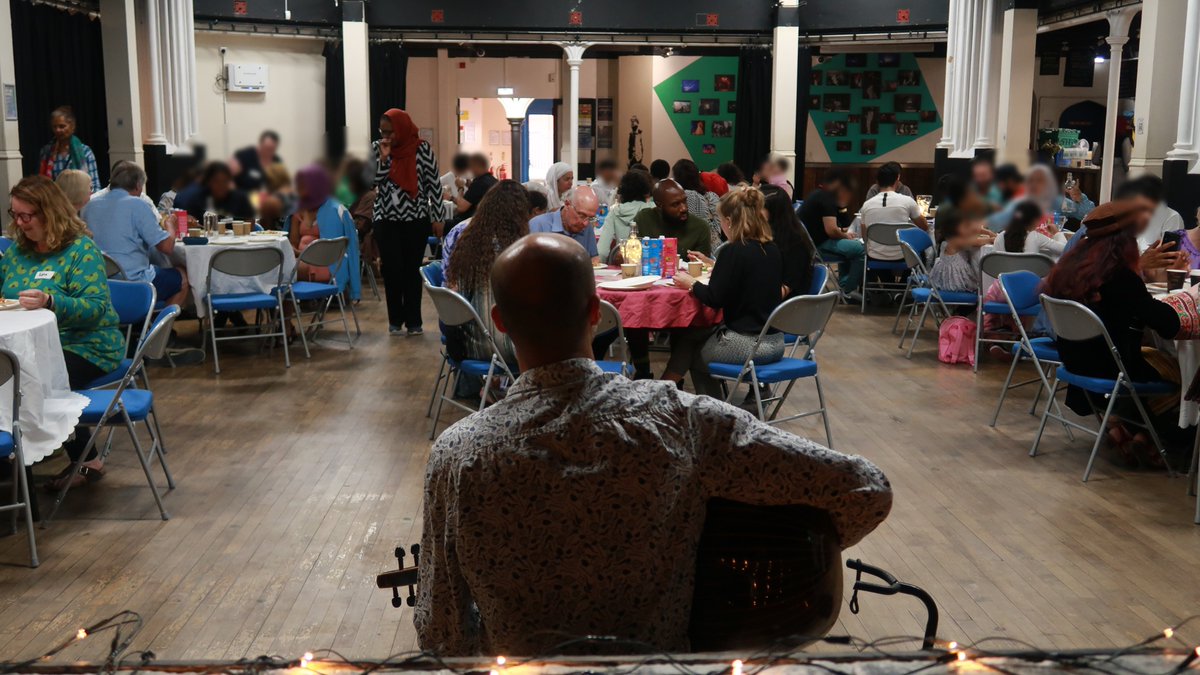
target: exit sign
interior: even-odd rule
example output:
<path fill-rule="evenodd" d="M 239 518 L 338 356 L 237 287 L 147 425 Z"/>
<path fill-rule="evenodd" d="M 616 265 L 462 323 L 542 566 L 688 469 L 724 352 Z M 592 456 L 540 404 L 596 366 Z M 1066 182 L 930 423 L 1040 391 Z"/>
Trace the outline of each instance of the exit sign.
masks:
<path fill-rule="evenodd" d="M 571 11 L 569 15 L 569 25 L 575 26 L 579 26 L 583 24 L 583 16 L 581 11 Z"/>
<path fill-rule="evenodd" d="M 445 14 L 443 9 L 432 9 L 430 15 L 431 23 L 444 23 L 445 19 Z"/>
<path fill-rule="evenodd" d="M 906 24 L 910 22 L 910 9 L 898 9 L 896 17 L 897 23 Z"/>
<path fill-rule="evenodd" d="M 233 10 L 235 15 L 247 15 L 248 11 L 248 5 L 247 0 L 235 0 L 233 3 Z"/>
<path fill-rule="evenodd" d="M 709 27 L 719 27 L 719 14 L 714 13 L 710 13 L 705 15 L 705 25 Z"/>

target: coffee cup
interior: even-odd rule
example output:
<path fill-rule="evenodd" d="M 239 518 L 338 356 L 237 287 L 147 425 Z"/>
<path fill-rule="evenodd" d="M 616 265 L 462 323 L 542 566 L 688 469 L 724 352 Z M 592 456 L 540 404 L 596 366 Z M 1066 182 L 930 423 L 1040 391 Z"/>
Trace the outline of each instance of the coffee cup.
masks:
<path fill-rule="evenodd" d="M 199 237 L 203 236 L 203 230 L 200 228 L 188 228 L 187 230 L 188 236 L 193 237 Z"/>
<path fill-rule="evenodd" d="M 694 261 L 688 261 L 687 266 L 688 274 L 694 278 L 698 278 L 702 275 L 703 267 L 702 262 L 692 260 Z"/>
<path fill-rule="evenodd" d="M 1168 290 L 1173 291 L 1182 289 L 1186 280 L 1187 280 L 1189 272 L 1188 270 L 1167 270 L 1167 280 Z"/>
<path fill-rule="evenodd" d="M 625 278 L 630 278 L 635 276 L 638 268 L 638 264 L 634 263 L 623 263 L 621 266 L 622 276 Z"/>

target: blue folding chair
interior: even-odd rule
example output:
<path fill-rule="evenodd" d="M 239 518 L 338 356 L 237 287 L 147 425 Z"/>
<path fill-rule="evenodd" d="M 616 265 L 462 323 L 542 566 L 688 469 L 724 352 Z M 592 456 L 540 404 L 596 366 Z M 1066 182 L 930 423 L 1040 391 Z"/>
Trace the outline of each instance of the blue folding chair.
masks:
<path fill-rule="evenodd" d="M 441 346 L 441 361 L 427 410 L 427 418 L 431 416 L 438 391 L 443 379 L 450 376 L 446 369 L 449 363 L 449 358 L 445 348 L 446 338 L 444 332 L 440 336 Z M 444 278 L 441 261 L 434 261 L 420 267 L 424 287 L 442 288 L 444 284 Z M 439 320 L 439 330 L 444 325 Z"/>
<path fill-rule="evenodd" d="M 8 505 L 0 505 L 0 512 L 10 511 L 12 515 L 11 528 L 16 533 L 18 512 L 23 510 L 30 555 L 30 567 L 36 568 L 39 564 L 33 522 L 29 483 L 30 474 L 25 464 L 22 447 L 20 427 L 20 406 L 21 390 L 19 361 L 15 353 L 0 347 L 0 387 L 11 381 L 12 389 L 11 413 L 12 427 L 11 433 L 0 430 L 0 460 L 8 460 L 11 464 L 11 493 Z"/>
<path fill-rule="evenodd" d="M 114 390 L 89 390 L 77 392 L 89 399 L 80 417 L 79 424 L 94 427 L 97 431 L 111 425 L 123 425 L 127 430 L 150 487 L 162 519 L 166 521 L 170 517 L 163 504 L 160 493 L 151 473 L 150 462 L 157 456 L 169 489 L 174 489 L 175 483 L 167 466 L 161 438 L 154 424 L 146 424 L 152 442 L 148 452 L 144 452 L 135 425 L 139 422 L 146 423 L 153 409 L 153 392 L 135 388 L 135 375 L 142 366 L 145 358 L 162 358 L 165 353 L 172 326 L 179 313 L 179 306 L 171 305 L 163 310 L 150 328 L 142 337 L 134 354 L 132 367 Z M 77 473 L 91 450 L 97 445 L 100 433 L 94 433 L 72 465 L 68 476 Z M 42 521 L 43 528 L 48 524 L 61 505 L 71 486 L 71 480 L 66 480 L 50 512 Z M 107 447 L 100 457 L 105 458 L 108 453 Z"/>
<path fill-rule="evenodd" d="M 617 334 L 617 340 L 613 343 L 620 346 L 622 357 L 621 361 L 603 360 L 595 361 L 604 372 L 620 374 L 630 378 L 634 369 L 629 363 L 630 353 L 624 332 L 619 310 L 609 302 L 600 300 L 600 319 L 595 332 L 598 335 L 615 330 Z"/>
<path fill-rule="evenodd" d="M 451 384 L 464 374 L 485 378 L 478 411 L 487 406 L 493 376 L 500 372 L 512 380 L 516 377 L 501 357 L 499 348 L 490 332 L 472 305 L 461 295 L 448 289 L 431 285 L 426 277 L 424 287 L 433 302 L 441 324 L 453 327 L 463 327 L 476 323 L 493 352 L 489 360 L 464 359 L 456 362 L 443 349 L 443 356 L 450 369 L 443 380 L 440 375 L 441 391 L 433 417 L 430 439 L 434 439 L 443 404 L 447 402 L 467 412 L 477 411 L 462 404 L 446 393 Z"/>
<path fill-rule="evenodd" d="M 1054 339 L 1049 337 L 1029 338 L 1021 319 L 1031 316 L 1030 307 L 1040 312 L 1039 289 L 1042 279 L 1036 273 L 1028 271 L 1001 273 L 999 280 L 1005 294 L 1005 303 L 1009 309 L 1010 316 L 1015 325 L 1019 341 L 1012 345 L 1013 358 L 992 419 L 989 426 L 995 427 L 1002 407 L 1009 391 L 1031 384 L 1040 384 L 1029 412 L 1033 415 L 1042 392 L 1048 395 L 1047 405 L 1054 405 L 1057 413 L 1062 414 L 1056 398 L 1058 387 L 1055 371 L 1062 364 Z M 1023 361 L 1031 361 L 1039 377 L 1014 384 L 1012 382 L 1017 366 Z M 1073 440 L 1073 435 L 1069 426 L 1063 425 L 1068 437 Z"/>
<path fill-rule="evenodd" d="M 7 237 L 0 236 L 0 257 L 4 256 L 3 255 L 13 243 L 13 240 Z"/>
<path fill-rule="evenodd" d="M 283 299 L 286 290 L 283 267 L 283 252 L 273 247 L 261 247 L 229 248 L 218 252 L 211 258 L 206 282 L 205 299 L 207 306 L 207 324 L 213 350 L 215 373 L 220 374 L 218 350 L 218 341 L 281 338 L 285 357 L 285 367 L 290 368 L 290 358 L 286 336 Z M 268 324 L 277 324 L 278 332 L 258 332 L 246 335 L 233 335 L 218 337 L 214 320 L 216 312 L 240 312 L 247 310 L 266 311 Z M 212 292 L 214 271 L 235 277 L 257 277 L 269 273 L 277 269 L 277 277 L 271 293 L 251 292 L 216 294 Z"/>
<path fill-rule="evenodd" d="M 869 272 L 887 272 L 902 273 L 909 270 L 908 264 L 903 260 L 874 260 L 869 255 L 871 242 L 880 246 L 899 247 L 898 233 L 903 230 L 913 228 L 912 223 L 877 223 L 869 226 L 864 224 L 863 234 L 864 244 L 867 248 L 862 284 L 864 301 L 861 305 L 861 312 L 865 314 L 866 300 L 869 293 L 893 293 L 907 291 L 907 283 L 877 281 L 872 284 L 868 283 Z"/>
<path fill-rule="evenodd" d="M 337 281 L 338 272 L 345 261 L 349 240 L 346 236 L 329 239 L 318 239 L 310 243 L 301 253 L 293 270 L 291 282 L 286 286 L 286 292 L 291 300 L 306 358 L 311 358 L 307 335 L 311 330 L 314 341 L 320 327 L 330 323 L 342 322 L 349 350 L 354 348 L 354 341 L 350 334 L 345 302 Z M 329 268 L 331 282 L 298 281 L 297 277 L 300 262 L 315 268 Z M 327 321 L 325 316 L 335 298 L 338 302 L 341 318 Z M 300 300 L 318 302 L 317 310 L 306 315 L 301 312 Z M 351 304 L 357 333 L 361 335 L 356 315 Z M 309 324 L 304 326 L 303 316 L 311 317 Z"/>
<path fill-rule="evenodd" d="M 982 343 L 988 343 L 1013 346 L 1020 343 L 1015 334 L 1010 337 L 984 337 L 983 320 L 985 314 L 1009 314 L 1009 305 L 1004 302 L 984 302 L 984 296 L 988 290 L 988 279 L 997 279 L 1004 273 L 1023 271 L 1033 272 L 1040 278 L 1045 278 L 1053 267 L 1054 261 L 1045 255 L 1030 253 L 991 252 L 983 256 L 980 262 L 979 296 L 977 301 L 975 351 L 977 356 L 973 369 L 978 372 Z M 1022 316 L 1036 317 L 1039 312 L 1038 305 L 1021 308 Z"/>
<path fill-rule="evenodd" d="M 915 282 L 909 292 L 913 300 L 907 320 L 900 337 L 898 348 L 903 349 L 903 343 L 910 327 L 914 329 L 912 338 L 905 357 L 910 359 L 920 332 L 930 314 L 940 328 L 942 317 L 952 316 L 949 307 L 974 307 L 978 302 L 978 293 L 943 291 L 935 288 L 929 280 L 929 274 L 924 262 L 918 253 L 902 239 L 901 244 L 906 261 L 915 272 L 915 278 L 922 284 L 918 287 Z M 922 307 L 920 318 L 914 328 L 913 323 L 917 307 Z"/>
<path fill-rule="evenodd" d="M 1092 310 L 1077 302 L 1052 298 L 1042 293 L 1040 299 L 1044 313 L 1059 341 L 1083 341 L 1103 339 L 1112 357 L 1118 373 L 1114 379 L 1086 376 L 1071 372 L 1064 365 L 1057 368 L 1057 380 L 1078 387 L 1088 393 L 1086 397 L 1093 413 L 1101 417 L 1099 427 L 1094 429 L 1079 424 L 1051 411 L 1051 405 L 1046 406 L 1030 454 L 1035 457 L 1047 422 L 1050 418 L 1096 437 L 1083 477 L 1084 483 L 1088 480 L 1109 420 L 1113 415 L 1116 402 L 1122 397 L 1133 401 L 1141 421 L 1120 417 L 1126 422 L 1146 429 L 1165 462 L 1169 473 L 1174 474 L 1166 455 L 1165 450 L 1141 399 L 1143 395 L 1173 394 L 1179 390 L 1175 384 L 1163 381 L 1137 382 L 1131 378 L 1104 324 Z M 1103 413 L 1096 409 L 1091 394 L 1103 396 L 1109 401 Z"/>
<path fill-rule="evenodd" d="M 759 419 L 772 425 L 814 415 L 821 415 L 827 438 L 827 446 L 832 448 L 832 438 L 815 355 L 815 346 L 822 335 L 838 301 L 839 292 L 829 292 L 820 295 L 796 297 L 783 302 L 772 313 L 755 341 L 750 357 L 742 364 L 708 363 L 709 372 L 715 379 L 734 383 L 728 390 L 726 402 L 731 401 L 740 384 L 747 382 L 754 394 Z M 785 357 L 774 363 L 759 365 L 754 363 L 753 356 L 762 340 L 772 329 L 801 336 L 808 347 L 802 358 Z M 797 380 L 811 377 L 815 380 L 819 409 L 777 419 L 778 413 Z M 776 384 L 789 382 L 781 394 L 763 399 L 760 384 Z M 764 408 L 764 403 L 775 403 L 768 415 Z"/>
<path fill-rule="evenodd" d="M 898 230 L 897 238 L 902 244 L 906 244 L 917 253 L 917 257 L 923 264 L 929 261 L 933 246 L 933 241 L 928 232 L 921 228 L 915 227 Z M 906 256 L 905 263 L 909 272 L 905 287 L 902 292 L 900 304 L 897 311 L 892 331 L 893 335 L 899 327 L 899 321 L 904 309 L 912 303 L 911 290 L 915 287 L 923 287 L 927 285 L 928 276 L 920 270 L 911 266 L 910 262 Z"/>
<path fill-rule="evenodd" d="M 127 276 L 121 265 L 107 253 L 101 252 L 105 267 L 106 277 L 110 279 L 125 280 Z"/>
<path fill-rule="evenodd" d="M 119 324 L 126 329 L 126 354 L 132 340 L 132 333 L 135 326 L 139 327 L 139 336 L 144 335 L 149 326 L 156 299 L 156 291 L 151 283 L 109 279 L 108 284 L 112 304 L 118 316 Z M 104 387 L 115 383 L 124 378 L 132 364 L 132 358 L 124 358 L 116 369 L 88 383 L 83 389 L 92 389 Z"/>
<path fill-rule="evenodd" d="M 819 295 L 825 290 L 829 275 L 829 270 L 824 266 L 814 264 L 812 278 L 807 292 L 802 295 L 812 296 Z M 794 334 L 787 333 L 785 336 L 785 345 L 790 346 L 791 349 L 788 355 L 790 357 L 794 356 L 796 350 L 803 341 L 800 337 Z"/>

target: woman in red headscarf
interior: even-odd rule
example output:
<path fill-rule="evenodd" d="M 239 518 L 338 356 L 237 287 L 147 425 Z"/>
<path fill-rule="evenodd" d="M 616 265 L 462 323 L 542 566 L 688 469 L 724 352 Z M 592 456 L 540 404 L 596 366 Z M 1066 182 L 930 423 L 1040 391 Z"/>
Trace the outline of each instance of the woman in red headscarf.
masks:
<path fill-rule="evenodd" d="M 429 143 L 420 139 L 417 127 L 406 112 L 393 108 L 385 112 L 379 123 L 380 139 L 372 144 L 372 157 L 375 163 L 376 198 L 373 211 L 373 234 L 379 249 L 385 285 L 390 335 L 401 334 L 406 327 L 408 336 L 422 334 L 421 304 L 422 290 L 419 270 L 428 238 L 432 233 L 432 218 L 441 218 L 441 190 L 436 157 Z"/>

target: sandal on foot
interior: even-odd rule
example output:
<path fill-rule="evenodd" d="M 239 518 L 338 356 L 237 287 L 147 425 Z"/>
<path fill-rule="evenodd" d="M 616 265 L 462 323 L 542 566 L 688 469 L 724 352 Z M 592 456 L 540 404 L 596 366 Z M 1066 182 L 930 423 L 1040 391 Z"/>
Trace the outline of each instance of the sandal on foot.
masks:
<path fill-rule="evenodd" d="M 60 478 L 53 479 L 45 484 L 45 488 L 50 492 L 56 492 L 62 489 L 65 480 L 70 480 L 70 486 L 75 487 L 100 481 L 105 475 L 103 468 L 98 468 L 82 465 L 76 475 L 65 475 Z"/>

